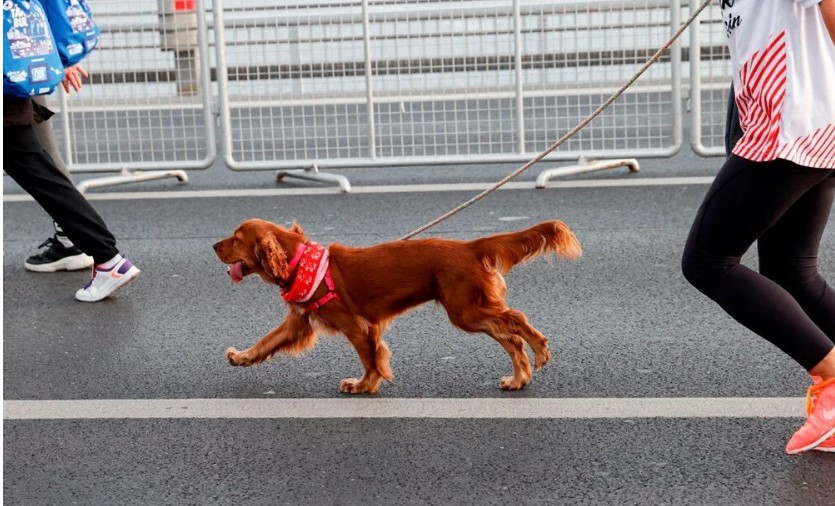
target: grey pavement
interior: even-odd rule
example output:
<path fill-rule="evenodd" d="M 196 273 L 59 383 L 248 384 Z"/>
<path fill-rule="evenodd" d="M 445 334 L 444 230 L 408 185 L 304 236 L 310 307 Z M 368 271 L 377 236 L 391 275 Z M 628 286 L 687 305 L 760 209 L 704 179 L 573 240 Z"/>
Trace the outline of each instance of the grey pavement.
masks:
<path fill-rule="evenodd" d="M 802 420 L 757 418 L 529 420 L 323 419 L 266 420 L 5 420 L 4 500 L 9 504 L 494 504 L 516 502 L 531 504 L 832 504 L 835 461 L 826 454 L 790 458 L 781 453 L 787 437 Z M 315 240 L 360 245 L 393 240 L 473 195 L 469 192 L 375 194 L 98 201 L 94 203 L 119 238 L 121 247 L 144 272 L 139 280 L 112 299 L 92 306 L 75 302 L 72 293 L 86 281 L 87 273 L 32 274 L 23 269 L 22 260 L 47 234 L 50 222 L 34 202 L 4 203 L 4 399 L 339 398 L 338 380 L 359 374 L 360 363 L 346 340 L 326 338 L 302 357 L 281 357 L 252 369 L 231 368 L 222 356 L 226 346 L 246 347 L 279 323 L 284 313 L 276 289 L 253 278 L 233 287 L 210 247 L 245 218 L 260 217 L 282 223 L 298 220 Z M 395 379 L 378 393 L 379 398 L 590 397 L 800 397 L 808 381 L 803 371 L 770 345 L 737 324 L 682 280 L 678 262 L 689 225 L 706 185 L 501 191 L 431 231 L 431 235 L 466 238 L 521 228 L 545 219 L 563 219 L 575 230 L 586 254 L 576 263 L 536 261 L 516 268 L 508 277 L 509 301 L 551 340 L 554 359 L 523 392 L 500 392 L 497 379 L 511 370 L 506 354 L 489 337 L 456 331 L 441 310 L 430 304 L 398 320 L 387 333 Z M 835 235 L 830 228 L 823 238 L 821 270 L 835 278 Z M 367 170 L 369 181 L 388 182 L 409 169 Z M 487 178 L 481 167 L 461 167 L 456 181 Z M 671 171 L 670 175 L 694 175 L 708 167 Z M 223 187 L 217 180 L 200 189 Z"/>

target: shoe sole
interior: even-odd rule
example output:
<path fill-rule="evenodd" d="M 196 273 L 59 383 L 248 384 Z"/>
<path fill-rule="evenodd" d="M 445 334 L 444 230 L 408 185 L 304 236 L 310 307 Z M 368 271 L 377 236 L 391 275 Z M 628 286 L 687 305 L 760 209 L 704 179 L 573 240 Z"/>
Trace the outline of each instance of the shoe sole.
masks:
<path fill-rule="evenodd" d="M 47 273 L 61 271 L 74 271 L 89 268 L 94 264 L 93 258 L 87 255 L 75 255 L 47 264 L 31 264 L 24 261 L 24 267 L 28 270 L 34 272 Z"/>
<path fill-rule="evenodd" d="M 132 274 L 127 273 L 121 281 L 121 283 L 116 285 L 108 294 L 102 297 L 95 299 L 88 300 L 80 299 L 79 300 L 76 296 L 76 300 L 83 302 L 97 302 L 105 299 L 111 296 L 121 289 L 128 285 L 133 281 L 138 278 L 141 273 L 138 269 Z"/>
<path fill-rule="evenodd" d="M 835 453 L 835 448 L 823 448 L 817 447 L 812 449 L 815 451 L 829 453 Z"/>
<path fill-rule="evenodd" d="M 831 437 L 835 435 L 835 427 L 834 427 L 829 431 L 822 437 L 818 440 L 808 445 L 797 450 L 791 451 L 785 452 L 790 455 L 797 455 L 805 452 L 811 450 L 815 450 L 818 446 Z M 820 450 L 818 451 L 831 452 L 833 450 L 825 450 Z"/>

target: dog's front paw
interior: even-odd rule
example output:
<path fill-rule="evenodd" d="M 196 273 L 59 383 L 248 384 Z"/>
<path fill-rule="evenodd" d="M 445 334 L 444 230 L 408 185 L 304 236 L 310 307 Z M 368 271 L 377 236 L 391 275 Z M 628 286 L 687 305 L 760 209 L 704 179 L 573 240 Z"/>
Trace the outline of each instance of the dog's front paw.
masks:
<path fill-rule="evenodd" d="M 229 363 L 233 366 L 241 366 L 246 367 L 251 365 L 251 361 L 241 352 L 239 352 L 235 347 L 229 347 L 226 351 L 226 356 Z"/>
<path fill-rule="evenodd" d="M 371 389 L 365 380 L 353 378 L 346 379 L 343 379 L 340 384 L 340 391 L 343 393 L 357 394 L 364 393 L 376 393 L 376 389 Z"/>
<path fill-rule="evenodd" d="M 551 360 L 551 354 L 550 350 L 546 347 L 541 350 L 535 354 L 535 367 L 538 371 Z"/>
<path fill-rule="evenodd" d="M 506 376 L 501 378 L 499 385 L 502 390 L 517 390 L 521 389 L 528 384 L 529 380 L 527 381 L 521 378 L 517 378 L 513 376 Z"/>

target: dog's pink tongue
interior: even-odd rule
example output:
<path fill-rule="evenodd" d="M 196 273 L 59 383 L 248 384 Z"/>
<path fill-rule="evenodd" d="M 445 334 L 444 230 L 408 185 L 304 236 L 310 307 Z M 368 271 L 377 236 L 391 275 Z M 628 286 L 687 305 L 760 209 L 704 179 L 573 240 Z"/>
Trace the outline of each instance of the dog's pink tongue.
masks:
<path fill-rule="evenodd" d="M 242 281 L 243 277 L 242 266 L 242 262 L 239 261 L 229 267 L 228 273 L 233 283 L 237 284 Z"/>

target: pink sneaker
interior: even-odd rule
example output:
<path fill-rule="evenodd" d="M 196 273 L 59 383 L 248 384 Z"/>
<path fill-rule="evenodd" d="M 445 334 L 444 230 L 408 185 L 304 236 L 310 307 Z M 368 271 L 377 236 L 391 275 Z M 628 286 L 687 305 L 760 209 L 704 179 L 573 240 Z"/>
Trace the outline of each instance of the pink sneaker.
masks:
<path fill-rule="evenodd" d="M 803 426 L 793 435 L 786 447 L 786 452 L 793 455 L 814 449 L 835 435 L 835 377 L 824 381 L 820 377 L 812 376 L 813 384 L 808 390 L 806 405 L 807 419 Z"/>

